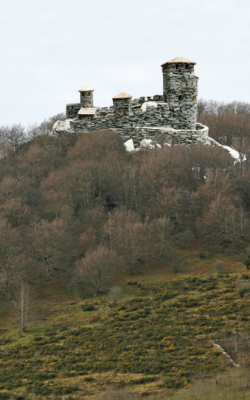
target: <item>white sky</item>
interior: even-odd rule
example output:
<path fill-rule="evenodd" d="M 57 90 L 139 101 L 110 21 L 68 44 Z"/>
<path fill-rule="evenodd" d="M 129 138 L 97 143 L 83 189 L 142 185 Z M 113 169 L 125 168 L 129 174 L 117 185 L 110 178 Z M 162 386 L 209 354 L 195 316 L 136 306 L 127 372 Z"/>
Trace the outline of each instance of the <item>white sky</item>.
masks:
<path fill-rule="evenodd" d="M 250 52 L 250 0 L 66 0 L 0 0 L 0 73 L 1 79 L 0 102 L 0 125 L 20 123 L 26 126 L 34 122 L 40 123 L 43 119 L 64 111 L 66 103 L 79 102 L 78 88 L 89 86 L 94 89 L 94 102 L 96 106 L 112 106 L 112 96 L 124 91 L 136 97 L 162 94 L 162 73 L 160 65 L 177 56 L 196 61 L 195 72 L 199 77 L 199 97 L 227 102 L 235 100 L 250 102 Z"/>

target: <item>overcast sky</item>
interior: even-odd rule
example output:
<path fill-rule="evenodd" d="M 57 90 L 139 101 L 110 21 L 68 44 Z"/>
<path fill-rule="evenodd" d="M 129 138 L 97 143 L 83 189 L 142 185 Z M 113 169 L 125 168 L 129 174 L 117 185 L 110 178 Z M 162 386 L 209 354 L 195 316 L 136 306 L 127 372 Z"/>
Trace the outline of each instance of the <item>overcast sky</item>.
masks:
<path fill-rule="evenodd" d="M 99 106 L 112 106 L 112 97 L 123 91 L 136 97 L 162 94 L 162 73 L 160 65 L 177 56 L 196 61 L 195 72 L 199 77 L 199 97 L 227 102 L 235 100 L 250 102 L 250 0 L 43 0 L 2 0 L 0 4 L 0 70 L 1 76 L 0 103 L 0 126 L 20 123 L 26 126 L 64 111 L 67 103 L 79 102 L 78 88 L 89 86 L 94 89 L 94 105 Z"/>

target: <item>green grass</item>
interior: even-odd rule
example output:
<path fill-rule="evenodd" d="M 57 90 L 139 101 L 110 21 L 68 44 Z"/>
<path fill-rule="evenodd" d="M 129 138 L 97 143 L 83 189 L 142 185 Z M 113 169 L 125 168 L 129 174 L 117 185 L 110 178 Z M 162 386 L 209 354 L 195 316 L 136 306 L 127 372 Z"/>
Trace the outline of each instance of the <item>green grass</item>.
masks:
<path fill-rule="evenodd" d="M 32 391 L 41 399 L 61 398 L 62 395 L 77 399 L 95 395 L 107 385 L 118 387 L 128 386 L 131 390 L 141 395 L 165 393 L 173 399 L 186 398 L 197 385 L 196 381 L 222 375 L 233 368 L 222 354 L 214 348 L 211 341 L 221 337 L 222 332 L 227 332 L 229 336 L 236 332 L 243 335 L 249 331 L 250 323 L 249 297 L 240 298 L 236 288 L 237 282 L 245 271 L 244 266 L 228 256 L 225 262 L 226 274 L 218 276 L 214 271 L 214 262 L 218 257 L 218 253 L 206 262 L 197 257 L 197 251 L 192 249 L 183 251 L 183 257 L 188 263 L 180 274 L 174 274 L 166 263 L 161 262 L 138 271 L 136 276 L 124 278 L 125 299 L 116 306 L 111 307 L 107 297 L 76 299 L 61 286 L 46 287 L 40 295 L 47 313 L 45 321 L 30 326 L 26 333 L 22 335 L 9 316 L 3 314 L 0 321 L 0 390 L 2 397 L 7 392 L 24 399 Z M 235 354 L 232 349 L 227 348 L 236 362 L 242 362 L 239 354 Z M 212 398 L 212 393 L 201 394 L 209 397 L 194 397 L 203 400 Z M 84 311 L 87 306 L 95 307 L 93 311 Z M 233 395 L 231 390 L 228 396 Z"/>

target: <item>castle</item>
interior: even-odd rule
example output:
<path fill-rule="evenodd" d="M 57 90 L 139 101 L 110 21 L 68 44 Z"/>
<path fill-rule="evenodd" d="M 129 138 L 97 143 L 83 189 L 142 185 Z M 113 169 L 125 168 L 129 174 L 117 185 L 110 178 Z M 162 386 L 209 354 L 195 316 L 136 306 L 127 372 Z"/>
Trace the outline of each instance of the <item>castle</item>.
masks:
<path fill-rule="evenodd" d="M 208 128 L 205 126 L 196 122 L 197 118 L 197 107 L 198 77 L 194 75 L 194 68 L 195 62 L 182 58 L 178 57 L 161 65 L 163 76 L 163 94 L 133 99 L 131 95 L 123 92 L 113 97 L 113 105 L 109 107 L 95 107 L 94 104 L 93 94 L 94 90 L 88 87 L 84 87 L 79 90 L 80 94 L 80 103 L 66 104 L 66 120 L 56 122 L 53 128 L 52 135 L 56 135 L 61 133 L 84 132 L 90 132 L 91 130 L 108 129 L 113 129 L 124 141 L 125 145 L 129 140 L 132 145 L 132 149 L 140 147 L 145 143 L 145 139 L 154 139 L 160 135 L 164 135 L 166 144 L 182 144 L 186 146 L 190 146 L 200 142 L 204 144 L 210 144 L 215 141 L 208 137 Z"/>

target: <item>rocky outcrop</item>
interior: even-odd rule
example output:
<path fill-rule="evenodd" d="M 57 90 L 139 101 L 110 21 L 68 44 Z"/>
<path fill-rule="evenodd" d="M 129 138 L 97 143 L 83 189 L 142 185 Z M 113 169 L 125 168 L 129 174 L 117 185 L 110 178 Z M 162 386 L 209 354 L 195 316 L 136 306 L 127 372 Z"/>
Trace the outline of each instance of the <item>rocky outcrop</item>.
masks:
<path fill-rule="evenodd" d="M 75 132 L 71 125 L 71 124 L 73 120 L 69 119 L 64 120 L 66 121 L 58 121 L 54 124 L 53 129 L 49 134 L 49 136 L 57 136 L 61 134 L 70 134 Z"/>
<path fill-rule="evenodd" d="M 226 357 L 233 366 L 239 368 L 240 366 L 239 364 L 235 363 L 228 353 L 218 344 L 216 343 L 212 340 L 212 345 Z"/>

